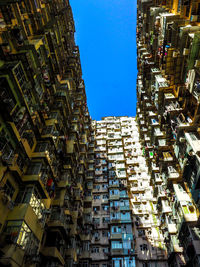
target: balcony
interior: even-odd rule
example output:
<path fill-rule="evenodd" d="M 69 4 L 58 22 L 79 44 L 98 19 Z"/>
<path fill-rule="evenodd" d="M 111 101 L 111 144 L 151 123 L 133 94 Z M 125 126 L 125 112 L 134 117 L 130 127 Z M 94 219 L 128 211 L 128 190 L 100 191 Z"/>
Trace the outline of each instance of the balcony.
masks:
<path fill-rule="evenodd" d="M 91 254 L 90 251 L 86 250 L 84 250 L 81 252 L 80 259 L 85 259 L 83 260 L 91 258 Z"/>
<path fill-rule="evenodd" d="M 67 238 L 67 236 L 69 233 L 69 224 L 71 220 L 71 216 L 70 215 L 66 215 L 63 209 L 61 209 L 54 207 L 51 214 L 50 219 L 48 221 L 48 226 L 49 228 L 60 229 L 61 233 Z"/>
<path fill-rule="evenodd" d="M 86 173 L 86 180 L 89 181 L 93 181 L 94 177 L 94 174 L 92 173 Z"/>
<path fill-rule="evenodd" d="M 57 175 L 57 166 L 55 165 L 57 162 L 54 152 L 50 143 L 48 142 L 38 142 L 36 145 L 35 149 L 31 156 L 33 157 L 31 158 L 42 158 L 46 160 L 48 162 L 54 176 L 55 178 Z"/>
<path fill-rule="evenodd" d="M 163 156 L 162 159 L 164 162 L 170 162 L 174 161 L 174 160 L 173 156 L 171 152 L 163 152 L 162 155 Z"/>
<path fill-rule="evenodd" d="M 101 170 L 95 170 L 95 175 L 103 175 L 103 171 Z"/>
<path fill-rule="evenodd" d="M 15 245 L 17 244 L 11 244 L 7 246 L 4 246 L 3 250 L 2 248 L 1 251 L 5 254 L 1 257 L 0 262 L 1 265 L 2 263 L 2 266 L 9 265 L 7 264 L 12 264 L 13 260 L 17 265 L 18 266 L 22 266 L 23 264 L 25 252 L 19 247 Z"/>
<path fill-rule="evenodd" d="M 159 127 L 155 127 L 154 130 L 154 136 L 157 137 L 164 137 L 165 136 L 163 131 L 161 131 Z"/>
<path fill-rule="evenodd" d="M 84 199 L 84 201 L 88 202 L 92 202 L 92 196 L 86 196 Z"/>
<path fill-rule="evenodd" d="M 57 124 L 61 125 L 59 124 L 61 124 L 61 116 L 59 111 L 52 111 L 54 112 L 50 112 L 49 116 L 48 114 L 48 119 L 45 120 L 46 127 L 47 126 Z"/>
<path fill-rule="evenodd" d="M 159 124 L 158 120 L 153 118 L 152 120 L 151 118 L 151 125 L 154 126 L 159 126 Z"/>
<path fill-rule="evenodd" d="M 175 132 L 175 129 L 176 131 L 175 126 L 179 128 L 180 129 L 186 129 L 190 126 L 192 122 L 191 118 L 187 115 L 185 115 L 182 113 L 181 112 L 178 116 L 174 116 L 172 120 L 171 119 L 172 128 Z"/>
<path fill-rule="evenodd" d="M 43 227 L 38 218 L 38 217 L 33 210 L 33 209 L 30 204 L 25 203 L 21 203 L 14 207 L 15 208 L 11 211 L 10 212 L 7 218 L 8 221 L 16 221 L 20 222 L 24 221 L 28 226 L 37 238 L 37 239 L 41 241 L 43 233 Z"/>
<path fill-rule="evenodd" d="M 59 132 L 57 130 L 55 125 L 47 125 L 49 126 L 44 126 L 42 130 L 42 133 L 41 134 L 42 138 L 50 138 L 57 137 L 59 136 Z"/>
<path fill-rule="evenodd" d="M 28 156 L 31 157 L 31 153 L 34 146 L 36 142 L 36 139 L 34 134 L 32 130 L 30 130 L 30 123 L 28 119 L 28 116 L 25 112 L 21 120 L 19 117 L 21 118 L 21 112 L 20 114 L 15 116 L 14 120 L 16 120 L 16 122 L 9 122 L 10 125 L 18 140 L 21 141 Z M 17 115 L 19 113 L 18 111 Z M 25 123 L 24 121 L 25 119 Z"/>
<path fill-rule="evenodd" d="M 42 163 L 38 162 L 32 162 L 29 166 L 27 172 L 26 170 L 26 174 L 22 176 L 22 181 L 28 183 L 34 183 L 38 186 L 37 187 L 43 198 L 49 198 L 48 190 L 49 192 L 51 189 L 51 187 L 47 185 L 49 184 L 51 179 L 48 179 L 48 177 L 45 170 L 44 169 L 43 170 L 44 166 Z M 52 179 L 51 185 L 53 184 L 53 180 Z"/>
<path fill-rule="evenodd" d="M 128 205 L 123 205 L 125 206 L 120 205 L 120 211 L 129 211 L 130 209 L 129 203 Z"/>
<path fill-rule="evenodd" d="M 160 185 L 158 184 L 162 184 L 163 180 L 162 181 L 162 177 L 160 173 L 155 173 L 155 184 Z"/>
<path fill-rule="evenodd" d="M 116 195 L 109 195 L 109 200 L 119 200 L 120 199 L 120 195 L 118 194 Z"/>
<path fill-rule="evenodd" d="M 162 212 L 165 213 L 171 213 L 172 211 L 171 206 L 170 208 L 169 203 L 167 200 L 163 200 L 161 201 L 162 205 Z"/>
<path fill-rule="evenodd" d="M 1 242 L 3 242 L 5 246 L 1 248 L 2 255 L 0 260 L 0 264 L 3 265 L 12 265 L 14 261 L 17 266 L 22 266 L 23 264 L 24 256 L 33 259 L 33 258 L 37 258 L 38 254 L 39 242 L 38 240 L 30 229 L 24 221 L 7 221 L 6 227 L 4 232 L 1 236 Z M 29 264 L 31 261 L 30 259 Z"/>
<path fill-rule="evenodd" d="M 177 232 L 177 228 L 175 223 L 168 223 L 167 226 L 169 234 L 176 234 Z"/>
<path fill-rule="evenodd" d="M 200 136 L 198 132 L 187 132 L 189 133 L 185 133 L 185 137 L 187 141 L 192 148 L 195 154 L 200 155 Z"/>
<path fill-rule="evenodd" d="M 119 186 L 119 181 L 114 181 L 110 180 L 109 183 L 109 188 L 118 188 Z"/>
<path fill-rule="evenodd" d="M 170 238 L 171 238 L 170 243 L 170 248 L 172 252 L 181 253 L 183 252 L 183 247 L 181 246 L 179 241 L 177 237 L 175 236 L 177 235 L 171 235 Z"/>
<path fill-rule="evenodd" d="M 65 263 L 65 261 L 63 257 L 57 248 L 58 247 L 49 247 L 45 246 L 45 247 L 41 249 L 41 254 L 42 254 L 47 257 L 52 257 L 58 260 L 62 265 L 63 267 Z"/>
<path fill-rule="evenodd" d="M 163 150 L 170 149 L 170 147 L 168 143 L 166 138 L 161 138 L 163 139 L 158 138 L 158 146 L 159 144 L 158 148 L 159 150 Z"/>
<path fill-rule="evenodd" d="M 111 233 L 111 234 L 110 238 L 113 239 L 122 239 L 122 233 Z"/>
<path fill-rule="evenodd" d="M 179 171 L 179 169 L 177 169 L 172 166 L 168 166 L 167 169 L 168 167 L 168 177 L 167 177 L 169 181 L 175 181 L 180 179 L 181 177 Z"/>
<path fill-rule="evenodd" d="M 23 161 L 23 157 L 22 159 L 21 155 L 15 153 L 15 152 L 12 148 L 8 143 L 7 144 L 5 139 L 5 144 L 4 142 L 3 146 L 0 151 L 0 155 L 2 156 L 2 162 L 7 165 L 8 165 L 10 170 L 14 172 L 16 171 L 21 178 L 22 173 L 23 173 L 25 166 L 24 162 Z M 3 139 L 2 142 L 4 141 Z"/>
<path fill-rule="evenodd" d="M 91 216 L 84 216 L 84 224 L 93 224 L 93 221 Z"/>
<path fill-rule="evenodd" d="M 114 249 L 115 248 L 111 249 L 111 256 L 114 256 L 121 255 L 119 256 L 123 255 L 123 248 L 118 248 Z"/>
<path fill-rule="evenodd" d="M 113 223 L 120 223 L 121 221 L 121 216 L 119 215 L 122 215 L 118 212 L 119 213 L 111 213 L 110 216 L 110 222 Z"/>
<path fill-rule="evenodd" d="M 184 189 L 179 184 L 175 184 L 173 185 L 177 200 L 177 205 L 180 207 L 182 212 L 181 212 L 180 216 L 183 216 L 186 222 L 196 222 L 198 219 L 197 212 L 196 208 L 192 202 L 191 198 L 190 197 Z M 175 206 L 176 204 L 176 203 L 174 204 Z"/>
<path fill-rule="evenodd" d="M 165 111 L 170 113 L 172 115 L 170 116 L 177 114 L 177 115 L 182 112 L 183 109 L 181 108 L 179 103 L 176 101 L 171 101 L 170 103 L 165 105 Z"/>

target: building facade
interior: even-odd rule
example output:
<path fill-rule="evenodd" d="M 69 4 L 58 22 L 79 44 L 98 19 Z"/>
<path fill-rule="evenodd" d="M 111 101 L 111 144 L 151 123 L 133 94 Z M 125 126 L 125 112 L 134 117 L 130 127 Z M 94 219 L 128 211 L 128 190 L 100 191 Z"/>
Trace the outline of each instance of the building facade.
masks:
<path fill-rule="evenodd" d="M 199 96 L 200 46 L 200 1 L 138 1 L 137 26 L 137 50 L 138 58 L 137 63 L 138 67 L 137 90 L 138 103 L 137 108 L 137 121 L 139 126 L 141 143 L 146 160 L 150 177 L 150 183 L 153 188 L 153 195 L 157 209 L 157 226 L 164 239 L 164 244 L 167 249 L 168 266 L 200 266 L 200 232 L 199 209 L 200 205 L 199 146 L 200 139 L 199 134 Z"/>
<path fill-rule="evenodd" d="M 0 3 L 0 135 L 0 254 L 0 266 L 73 266 L 79 264 L 83 256 L 88 260 L 88 255 L 83 255 L 84 247 L 83 241 L 87 238 L 86 234 L 89 226 L 84 221 L 84 207 L 88 207 L 89 200 L 84 197 L 86 177 L 87 160 L 90 160 L 89 145 L 91 138 L 91 121 L 87 106 L 84 82 L 82 78 L 79 50 L 74 41 L 75 28 L 71 8 L 68 0 L 38 1 L 27 0 L 21 1 L 2 1 Z"/>
<path fill-rule="evenodd" d="M 129 202 L 128 190 L 127 167 L 125 152 L 128 148 L 125 145 L 125 140 L 128 139 L 132 130 L 134 119 L 126 117 L 106 117 L 99 121 L 93 121 L 93 126 L 95 134 L 95 177 L 93 185 L 93 199 L 92 206 L 93 210 L 94 234 L 93 232 L 94 239 L 91 244 L 92 267 L 123 266 L 135 266 L 135 249 L 132 220 L 131 208 Z"/>

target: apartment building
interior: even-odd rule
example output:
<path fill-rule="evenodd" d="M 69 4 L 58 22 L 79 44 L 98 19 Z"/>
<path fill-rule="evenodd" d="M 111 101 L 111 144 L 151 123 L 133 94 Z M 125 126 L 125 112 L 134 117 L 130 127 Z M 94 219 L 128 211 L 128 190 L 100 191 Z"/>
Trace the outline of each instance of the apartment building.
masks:
<path fill-rule="evenodd" d="M 83 253 L 87 248 L 88 233 L 91 226 L 85 222 L 85 215 L 91 204 L 91 200 L 85 196 L 87 182 L 86 169 L 92 159 L 89 152 L 90 146 L 92 142 L 90 117 L 87 106 L 84 81 L 82 79 L 79 50 L 74 41 L 74 34 L 75 28 L 71 8 L 68 0 L 62 1 L 55 0 L 49 1 L 28 0 L 20 1 L 10 1 L 0 0 L 0 7 L 0 147 L 0 266 L 44 266 L 53 267 L 80 265 L 82 260 L 88 261 L 88 255 Z M 87 187 L 88 193 L 93 184 Z"/>
<path fill-rule="evenodd" d="M 167 266 L 167 249 L 164 241 L 164 237 L 158 225 L 159 219 L 156 205 L 157 200 L 153 195 L 153 188 L 145 159 L 143 148 L 140 143 L 138 126 L 134 118 L 128 117 L 106 117 L 99 121 L 93 121 L 93 127 L 95 134 L 95 178 L 93 182 L 93 203 L 92 201 L 94 227 L 93 238 L 91 244 L 91 266 L 96 267 L 100 267 L 111 266 L 115 267 L 122 266 L 147 266 L 148 262 L 151 262 L 152 266 Z"/>
<path fill-rule="evenodd" d="M 138 10 L 137 17 L 137 49 L 138 61 L 137 96 L 138 100 L 137 107 L 137 121 L 140 133 L 140 141 L 145 157 L 153 193 L 152 203 L 157 210 L 156 219 L 156 227 L 159 231 L 160 237 L 164 238 L 163 251 L 167 252 L 168 266 L 200 266 L 200 224 L 199 217 L 200 199 L 199 152 L 199 96 L 200 46 L 200 1 L 137 1 Z M 152 266 L 152 262 L 147 262 L 147 266 Z"/>

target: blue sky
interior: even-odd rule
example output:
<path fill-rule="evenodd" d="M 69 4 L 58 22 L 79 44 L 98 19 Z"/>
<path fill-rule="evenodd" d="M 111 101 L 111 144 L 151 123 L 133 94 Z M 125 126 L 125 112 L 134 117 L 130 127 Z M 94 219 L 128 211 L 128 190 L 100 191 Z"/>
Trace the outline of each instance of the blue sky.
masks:
<path fill-rule="evenodd" d="M 74 17 L 76 30 L 75 38 L 80 50 L 81 61 L 83 76 L 85 82 L 88 106 L 92 119 L 100 120 L 103 116 L 134 116 L 136 113 L 136 77 L 137 73 L 136 58 L 136 11 L 137 5 L 136 0 L 70 0 Z"/>

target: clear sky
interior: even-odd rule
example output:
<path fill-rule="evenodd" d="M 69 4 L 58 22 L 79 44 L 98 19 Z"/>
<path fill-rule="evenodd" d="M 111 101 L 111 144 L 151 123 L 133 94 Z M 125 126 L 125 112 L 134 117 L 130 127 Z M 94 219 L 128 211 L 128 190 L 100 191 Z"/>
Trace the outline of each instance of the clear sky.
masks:
<path fill-rule="evenodd" d="M 137 5 L 136 0 L 70 0 L 75 22 L 76 31 L 75 38 L 80 50 L 81 61 L 83 76 L 85 82 L 88 106 L 92 119 L 100 120 L 103 116 L 135 116 L 136 112 L 136 77 L 137 73 L 136 58 L 136 13 Z"/>

